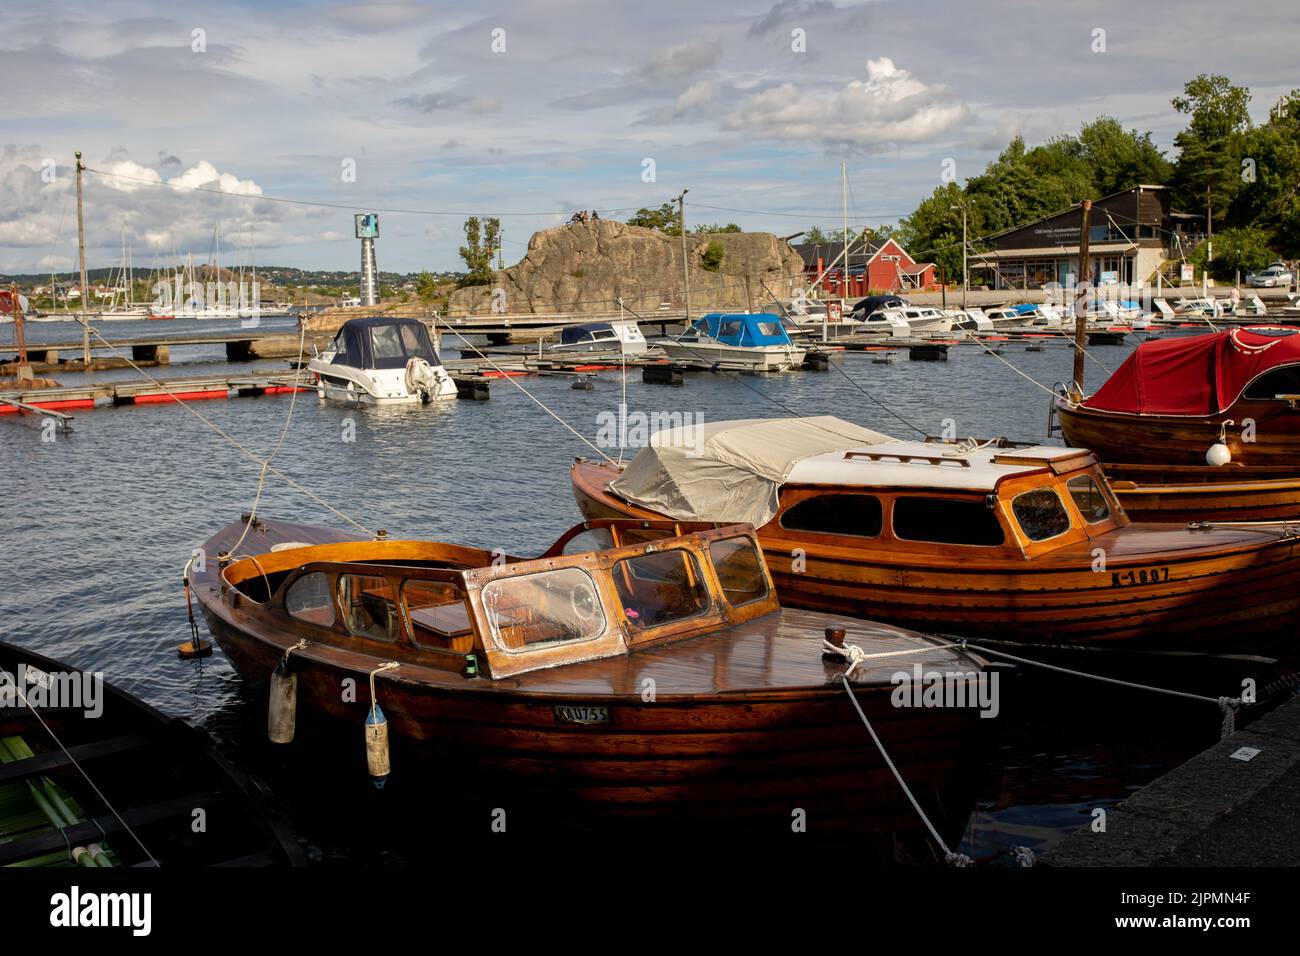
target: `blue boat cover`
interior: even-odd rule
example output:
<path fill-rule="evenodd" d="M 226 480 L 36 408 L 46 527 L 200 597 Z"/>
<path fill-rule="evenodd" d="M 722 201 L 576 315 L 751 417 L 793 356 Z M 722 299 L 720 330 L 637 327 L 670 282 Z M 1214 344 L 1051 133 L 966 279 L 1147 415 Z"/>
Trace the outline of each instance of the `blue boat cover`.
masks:
<path fill-rule="evenodd" d="M 791 340 L 778 315 L 771 313 L 710 313 L 702 316 L 693 323 L 693 328 L 716 339 L 724 344 L 745 347 L 754 347 L 791 344 Z"/>

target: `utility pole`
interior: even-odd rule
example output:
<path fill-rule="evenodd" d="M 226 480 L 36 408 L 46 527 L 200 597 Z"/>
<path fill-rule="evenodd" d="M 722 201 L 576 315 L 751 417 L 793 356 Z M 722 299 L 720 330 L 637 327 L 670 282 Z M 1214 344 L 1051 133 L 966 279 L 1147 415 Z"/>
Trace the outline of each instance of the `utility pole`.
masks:
<path fill-rule="evenodd" d="M 681 244 L 683 259 L 685 316 L 685 325 L 689 328 L 690 322 L 689 263 L 688 259 L 684 207 L 684 197 L 689 190 L 684 188 L 682 192 L 676 199 L 679 205 L 679 223 L 681 234 Z"/>
<path fill-rule="evenodd" d="M 1087 309 L 1082 299 L 1076 294 L 1074 299 L 1075 317 L 1075 350 L 1073 366 L 1073 379 L 1082 394 L 1084 379 L 1084 366 L 1086 339 Z M 1081 204 L 1079 256 L 1079 278 L 1077 279 L 1076 292 L 1089 286 L 1090 273 L 1089 262 L 1090 216 L 1092 205 L 1091 199 L 1084 199 Z"/>
<path fill-rule="evenodd" d="M 90 362 L 90 344 L 88 320 L 86 310 L 88 295 L 88 288 L 86 264 L 82 180 L 83 167 L 80 150 L 75 152 L 79 263 L 80 267 L 81 317 L 83 344 L 83 363 L 88 369 Z"/>
<path fill-rule="evenodd" d="M 960 210 L 962 217 L 962 308 L 965 309 L 967 305 L 968 277 L 967 260 L 967 211 L 964 199 L 960 204 L 949 206 L 953 210 Z"/>

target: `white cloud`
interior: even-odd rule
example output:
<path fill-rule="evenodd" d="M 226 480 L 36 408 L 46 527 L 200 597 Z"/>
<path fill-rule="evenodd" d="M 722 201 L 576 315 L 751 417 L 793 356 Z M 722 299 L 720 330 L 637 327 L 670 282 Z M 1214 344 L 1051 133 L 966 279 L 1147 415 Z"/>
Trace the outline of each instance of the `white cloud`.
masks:
<path fill-rule="evenodd" d="M 718 95 L 719 87 L 715 81 L 709 80 L 701 80 L 694 83 L 683 92 L 677 99 L 674 112 L 679 115 L 708 104 Z"/>
<path fill-rule="evenodd" d="M 773 139 L 829 144 L 848 144 L 879 152 L 897 144 L 929 140 L 947 131 L 965 119 L 969 110 L 944 87 L 927 85 L 886 57 L 866 61 L 867 80 L 853 81 L 838 91 L 825 92 L 802 89 L 792 83 L 785 83 L 750 97 L 728 118 L 728 127 Z"/>

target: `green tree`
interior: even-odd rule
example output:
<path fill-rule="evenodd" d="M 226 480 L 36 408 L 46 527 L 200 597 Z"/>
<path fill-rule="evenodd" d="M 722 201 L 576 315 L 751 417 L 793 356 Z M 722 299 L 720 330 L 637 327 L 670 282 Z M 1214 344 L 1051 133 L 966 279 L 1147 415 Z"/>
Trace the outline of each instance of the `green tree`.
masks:
<path fill-rule="evenodd" d="M 931 195 L 922 201 L 914 212 L 901 220 L 894 236 L 917 261 L 934 261 L 949 281 L 960 280 L 962 259 L 961 240 L 961 212 L 952 208 L 965 200 L 962 187 L 951 181 L 936 188 Z M 974 219 L 968 222 L 969 236 L 979 235 L 980 221 Z"/>
<path fill-rule="evenodd" d="M 423 271 L 418 274 L 415 285 L 417 296 L 422 303 L 428 304 L 439 297 L 438 284 L 437 278 L 427 271 Z"/>
<path fill-rule="evenodd" d="M 1270 112 L 1267 122 L 1248 131 L 1240 174 L 1243 181 L 1232 211 L 1232 221 L 1257 226 L 1267 233 L 1271 245 L 1286 258 L 1300 257 L 1300 90 L 1295 90 L 1280 99 Z"/>
<path fill-rule="evenodd" d="M 467 268 L 466 274 L 458 282 L 458 287 L 491 284 L 495 274 L 491 263 L 498 246 L 500 233 L 500 220 L 495 218 L 485 218 L 481 223 L 479 217 L 470 217 L 465 223 L 466 244 L 460 247 L 459 253 Z"/>
<path fill-rule="evenodd" d="M 1232 85 L 1226 76 L 1201 74 L 1184 85 L 1184 95 L 1173 98 L 1172 103 L 1175 109 L 1189 117 L 1188 126 L 1173 139 L 1178 155 L 1174 171 L 1174 183 L 1180 198 L 1186 203 L 1223 217 L 1237 195 L 1242 184 L 1240 173 L 1250 121 L 1248 107 L 1251 95 L 1247 88 Z"/>
<path fill-rule="evenodd" d="M 704 234 L 733 233 L 739 233 L 743 231 L 740 226 L 734 223 L 729 223 L 725 225 L 714 223 L 701 225 L 692 230 L 692 232 Z"/>
<path fill-rule="evenodd" d="M 1213 241 L 1213 261 L 1209 267 L 1209 274 L 1219 279 L 1234 280 L 1239 272 L 1243 280 L 1247 273 L 1264 267 L 1276 257 L 1270 246 L 1269 232 L 1261 228 L 1248 226 L 1228 229 L 1215 235 Z M 1203 242 L 1189 258 L 1199 269 L 1205 268 L 1206 246 Z"/>
<path fill-rule="evenodd" d="M 669 235 L 680 235 L 680 224 L 677 206 L 670 202 L 666 202 L 656 209 L 641 208 L 632 216 L 627 219 L 627 224 L 631 225 L 654 229 Z"/>
<path fill-rule="evenodd" d="M 1090 170 L 1097 196 L 1104 196 L 1145 184 L 1164 184 L 1171 178 L 1173 166 L 1152 141 L 1150 132 L 1140 134 L 1135 130 L 1125 131 L 1119 121 L 1111 117 L 1100 117 L 1093 122 L 1082 127 L 1078 137 L 1084 160 Z"/>

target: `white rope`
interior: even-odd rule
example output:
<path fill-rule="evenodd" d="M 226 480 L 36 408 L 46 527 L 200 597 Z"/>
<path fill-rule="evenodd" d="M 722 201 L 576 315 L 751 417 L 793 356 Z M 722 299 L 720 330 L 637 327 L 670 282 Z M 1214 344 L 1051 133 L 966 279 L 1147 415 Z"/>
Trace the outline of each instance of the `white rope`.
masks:
<path fill-rule="evenodd" d="M 256 522 L 257 511 L 263 491 L 266 474 L 271 462 L 278 454 L 287 435 L 293 416 L 299 390 L 296 386 L 291 397 L 286 419 L 278 441 L 261 467 L 254 501 L 247 521 L 239 539 L 227 552 L 235 554 Z M 300 321 L 300 340 L 297 360 L 294 369 L 300 369 L 304 350 L 306 325 Z M 269 580 L 268 582 L 268 598 L 269 596 Z"/>
<path fill-rule="evenodd" d="M 1235 715 L 1237 710 L 1246 703 L 1241 697 L 1213 697 L 1083 672 L 1022 657 L 963 641 L 962 646 L 981 653 L 996 655 L 1018 662 L 1077 677 L 1082 677 L 1132 689 L 1151 691 L 1190 700 L 1214 704 L 1218 706 L 1223 716 L 1221 732 L 1224 738 L 1235 730 Z"/>
<path fill-rule="evenodd" d="M 382 664 L 378 667 L 370 672 L 369 680 L 371 699 L 371 713 L 372 719 L 377 721 L 377 703 L 376 680 L 377 675 L 382 672 L 398 668 L 400 666 L 399 662 L 390 661 Z"/>
<path fill-rule="evenodd" d="M 1056 393 L 1051 388 L 1040 383 L 1005 359 L 997 352 L 990 348 L 979 338 L 973 335 L 969 329 L 958 330 L 985 349 L 985 351 L 997 358 L 1019 375 L 1037 387 L 1047 392 L 1055 398 Z"/>
<path fill-rule="evenodd" d="M 896 657 L 962 646 L 956 642 L 940 643 L 928 643 L 915 647 L 895 651 L 868 653 L 859 646 L 854 644 L 836 645 L 827 639 L 823 639 L 823 652 L 832 653 L 848 661 L 850 665 L 844 674 L 849 676 L 859 664 L 868 660 Z"/>
<path fill-rule="evenodd" d="M 93 328 L 83 319 L 78 317 L 77 321 L 109 349 L 171 398 L 206 426 L 228 442 L 245 456 L 256 463 L 265 467 L 267 471 L 338 517 L 370 536 L 374 533 L 368 528 L 333 506 L 279 470 L 275 469 L 219 426 L 207 418 L 178 396 L 166 385 L 151 376 Z M 299 369 L 295 373 L 295 388 L 299 387 L 301 373 Z"/>
<path fill-rule="evenodd" d="M 101 801 L 113 815 L 124 829 L 133 839 L 153 865 L 158 866 L 159 862 L 148 849 L 134 830 L 130 827 L 87 773 L 82 767 L 28 699 L 16 679 L 11 679 L 12 685 L 25 706 L 27 707 L 71 763 L 86 781 Z"/>
<path fill-rule="evenodd" d="M 972 866 L 973 862 L 970 857 L 963 854 L 954 853 L 940 836 L 892 761 L 861 707 L 853 690 L 847 673 L 839 676 L 851 701 L 860 717 L 879 753 L 934 840 L 943 852 L 945 861 L 949 866 L 964 867 Z"/>
<path fill-rule="evenodd" d="M 471 348 L 505 379 L 511 383 L 581 441 L 600 455 L 608 462 L 612 464 L 617 464 L 610 456 L 565 421 L 557 414 L 516 381 L 479 348 L 471 343 L 457 330 L 447 325 L 447 330 L 453 332 L 463 343 Z M 436 316 L 433 320 L 435 326 L 439 325 Z"/>

